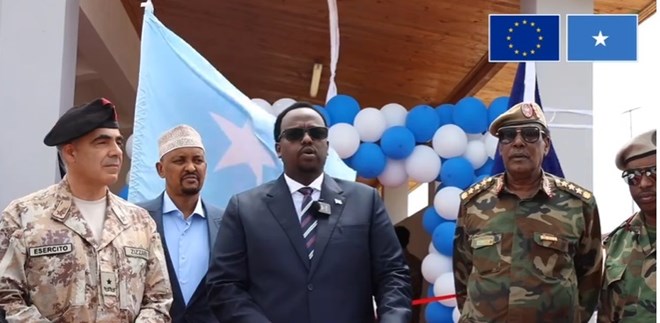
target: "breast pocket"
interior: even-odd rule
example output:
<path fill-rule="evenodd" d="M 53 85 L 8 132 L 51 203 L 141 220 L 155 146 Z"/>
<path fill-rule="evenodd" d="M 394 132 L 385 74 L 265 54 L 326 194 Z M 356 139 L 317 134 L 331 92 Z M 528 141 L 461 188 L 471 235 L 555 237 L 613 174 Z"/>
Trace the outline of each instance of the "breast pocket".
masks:
<path fill-rule="evenodd" d="M 572 245 L 571 241 L 559 236 L 550 233 L 534 232 L 533 242 L 530 255 L 533 266 L 540 274 L 547 277 L 561 279 L 568 279 L 574 270 L 571 254 Z"/>
<path fill-rule="evenodd" d="M 472 250 L 472 255 L 473 269 L 480 274 L 486 274 L 499 271 L 502 267 L 501 252 L 502 233 L 481 233 L 471 236 L 470 243 Z"/>

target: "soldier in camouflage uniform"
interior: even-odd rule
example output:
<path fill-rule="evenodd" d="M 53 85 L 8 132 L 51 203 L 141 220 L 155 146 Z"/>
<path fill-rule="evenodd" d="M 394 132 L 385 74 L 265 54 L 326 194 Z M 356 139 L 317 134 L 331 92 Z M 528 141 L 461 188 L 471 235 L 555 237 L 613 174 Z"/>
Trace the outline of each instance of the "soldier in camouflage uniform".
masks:
<path fill-rule="evenodd" d="M 623 171 L 623 178 L 629 186 L 631 195 L 641 211 L 634 214 L 621 225 L 610 233 L 604 242 L 606 253 L 605 270 L 598 312 L 598 322 L 656 322 L 656 130 L 652 130 L 637 137 L 623 147 L 616 157 L 616 166 Z"/>
<path fill-rule="evenodd" d="M 541 167 L 543 158 L 549 152 L 550 138 L 545 118 L 539 106 L 533 103 L 522 103 L 513 107 L 492 122 L 489 132 L 499 138 L 499 148 L 505 165 L 506 172 L 487 178 L 461 194 L 461 207 L 457 221 L 453 257 L 456 297 L 461 316 L 459 322 L 558 322 L 575 323 L 588 321 L 596 307 L 600 286 L 602 259 L 600 226 L 596 202 L 591 193 L 573 183 L 544 172 Z"/>
<path fill-rule="evenodd" d="M 119 132 L 114 105 L 104 99 L 99 99 L 81 106 L 72 108 L 61 117 L 43 141 L 47 146 L 57 146 L 69 173 L 57 184 L 14 201 L 3 211 L 0 223 L 0 305 L 6 312 L 8 322 L 171 322 L 168 313 L 172 300 L 172 294 L 160 239 L 154 222 L 145 210 L 123 200 L 110 192 L 107 186 L 117 181 L 122 159 L 122 138 Z"/>

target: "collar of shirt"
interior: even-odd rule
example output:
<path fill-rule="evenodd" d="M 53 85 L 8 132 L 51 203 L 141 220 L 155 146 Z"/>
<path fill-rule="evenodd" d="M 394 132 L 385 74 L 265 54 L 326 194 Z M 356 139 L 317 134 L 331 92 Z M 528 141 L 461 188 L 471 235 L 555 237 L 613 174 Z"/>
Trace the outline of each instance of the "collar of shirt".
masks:
<path fill-rule="evenodd" d="M 163 195 L 163 211 L 162 209 L 163 214 L 166 214 L 175 211 L 182 213 L 176 206 L 167 193 L 166 191 Z M 203 207 L 202 208 L 201 198 L 199 198 L 197 202 L 196 206 L 193 212 L 193 215 L 197 214 L 198 215 L 203 218 L 205 218 L 205 213 Z"/>
<path fill-rule="evenodd" d="M 555 186 L 553 181 L 551 181 L 549 176 L 541 169 L 541 180 L 539 184 L 538 193 L 540 191 L 544 192 L 546 196 L 550 198 L 554 196 L 554 188 Z M 496 179 L 496 183 L 493 188 L 496 195 L 500 195 L 503 191 L 511 194 L 513 194 L 508 188 L 506 182 L 506 173 L 503 173 L 502 176 Z M 536 197 L 536 193 L 535 195 L 532 197 Z"/>
<path fill-rule="evenodd" d="M 301 188 L 305 187 L 309 187 L 315 190 L 316 191 L 320 192 L 324 177 L 324 173 L 320 173 L 322 174 L 314 180 L 310 185 L 306 186 L 292 179 L 285 174 L 284 173 L 284 177 L 291 194 L 295 194 Z"/>

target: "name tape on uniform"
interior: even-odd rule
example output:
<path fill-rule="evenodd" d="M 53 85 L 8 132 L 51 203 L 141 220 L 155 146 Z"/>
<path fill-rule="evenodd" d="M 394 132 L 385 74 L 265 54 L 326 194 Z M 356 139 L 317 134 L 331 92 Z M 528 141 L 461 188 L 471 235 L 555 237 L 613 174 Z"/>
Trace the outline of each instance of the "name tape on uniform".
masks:
<path fill-rule="evenodd" d="M 65 244 L 59 244 L 47 245 L 36 247 L 30 247 L 28 252 L 30 257 L 34 257 L 52 255 L 63 254 L 68 253 L 72 251 L 72 243 L 67 243 Z"/>
<path fill-rule="evenodd" d="M 125 252 L 125 255 L 129 257 L 134 257 L 141 258 L 145 260 L 149 260 L 149 251 L 145 249 L 141 248 L 137 248 L 125 246 L 124 248 Z"/>

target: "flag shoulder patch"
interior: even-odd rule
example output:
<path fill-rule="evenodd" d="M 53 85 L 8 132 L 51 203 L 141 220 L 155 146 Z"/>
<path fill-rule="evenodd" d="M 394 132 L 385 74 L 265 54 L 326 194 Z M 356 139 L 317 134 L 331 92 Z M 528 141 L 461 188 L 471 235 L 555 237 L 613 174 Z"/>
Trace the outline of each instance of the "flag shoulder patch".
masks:
<path fill-rule="evenodd" d="M 478 193 L 482 192 L 493 185 L 496 181 L 494 177 L 490 176 L 477 183 L 474 184 L 464 191 L 462 193 L 460 196 L 463 203 L 464 203 L 470 200 L 474 197 L 478 195 Z"/>
<path fill-rule="evenodd" d="M 592 192 L 576 184 L 565 179 L 553 176 L 553 180 L 555 181 L 555 186 L 559 189 L 563 191 L 567 192 L 581 199 L 586 203 L 591 204 L 595 202 Z"/>

